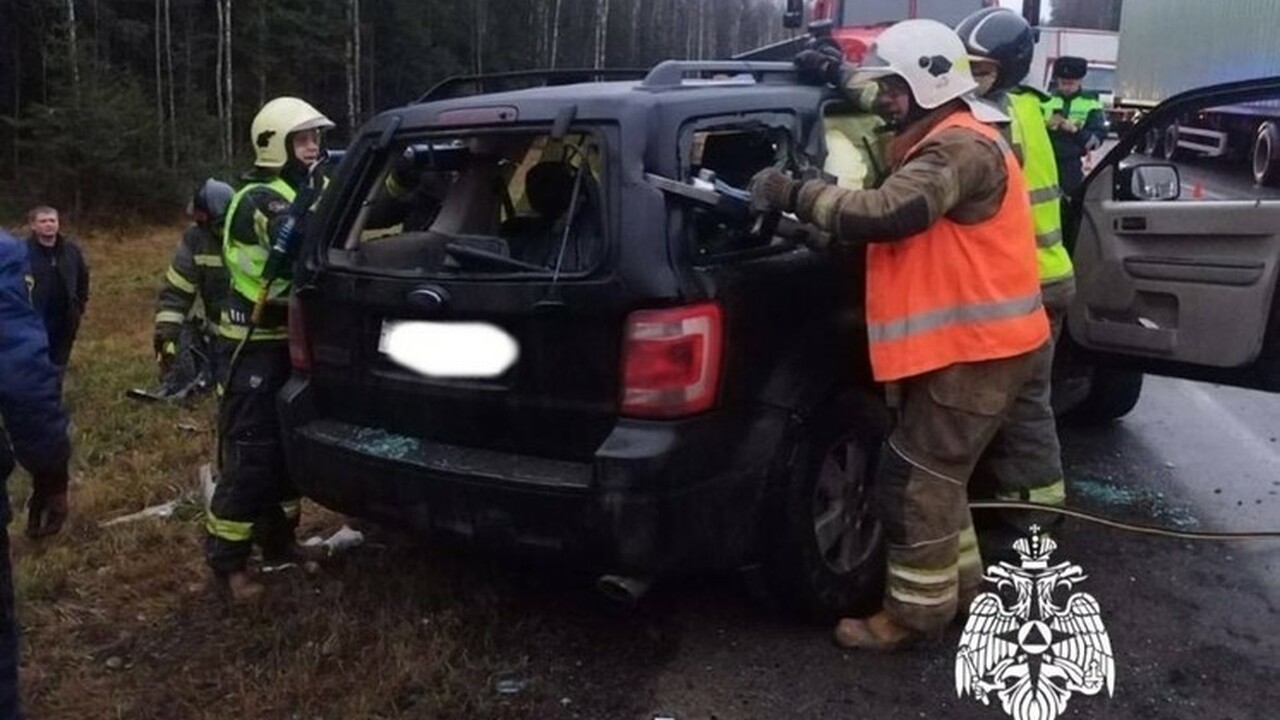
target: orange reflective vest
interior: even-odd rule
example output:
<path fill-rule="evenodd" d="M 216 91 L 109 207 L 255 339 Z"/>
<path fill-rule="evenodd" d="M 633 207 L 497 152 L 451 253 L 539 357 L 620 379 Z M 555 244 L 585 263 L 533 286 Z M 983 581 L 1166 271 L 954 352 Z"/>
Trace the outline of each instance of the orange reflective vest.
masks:
<path fill-rule="evenodd" d="M 873 375 L 877 381 L 886 382 L 912 377 L 958 363 L 1007 358 L 1034 350 L 1049 339 L 1049 326 L 1041 301 L 1035 245 L 1025 240 L 1035 235 L 1026 182 L 1015 156 L 997 130 L 978 121 L 966 109 L 952 114 L 934 127 L 921 143 L 947 128 L 966 128 L 996 142 L 1004 151 L 1008 182 L 1002 205 L 991 218 L 973 225 L 962 225 L 944 217 L 925 231 L 901 241 L 869 244 L 867 254 L 867 322 Z M 909 158 L 919 147 L 919 143 L 908 154 Z"/>

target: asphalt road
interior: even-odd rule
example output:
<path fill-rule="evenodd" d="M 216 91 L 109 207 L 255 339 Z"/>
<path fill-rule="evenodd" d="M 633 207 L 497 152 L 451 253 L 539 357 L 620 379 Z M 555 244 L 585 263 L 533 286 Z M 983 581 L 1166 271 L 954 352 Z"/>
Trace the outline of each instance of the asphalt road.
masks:
<path fill-rule="evenodd" d="M 530 603 L 529 611 L 544 634 L 530 643 L 529 680 L 547 699 L 543 716 L 591 718 L 761 719 L 790 718 L 921 718 L 994 719 L 1006 717 L 999 709 L 955 696 L 954 671 L 958 626 L 939 647 L 889 657 L 841 651 L 830 640 L 830 628 L 805 626 L 754 604 L 736 582 L 711 580 L 660 587 L 638 613 L 615 615 L 557 592 Z M 1280 540 L 1225 543 L 1152 538 L 1072 521 L 1059 535 L 1056 559 L 1079 563 L 1090 577 L 1075 590 L 1092 593 L 1100 604 L 1116 657 L 1115 695 L 1074 696 L 1062 718 L 1238 720 L 1275 718 L 1280 701 Z M 1113 516 L 1182 529 L 1233 531 L 1280 528 L 1280 396 L 1149 377 L 1143 397 L 1129 417 L 1102 429 L 1064 429 L 1062 436 L 1072 504 Z"/>
<path fill-rule="evenodd" d="M 1262 199 L 1273 200 L 1280 199 L 1280 188 L 1258 186 L 1253 181 L 1248 164 L 1241 162 L 1207 158 L 1175 162 L 1179 169 L 1184 200 L 1249 200 Z"/>

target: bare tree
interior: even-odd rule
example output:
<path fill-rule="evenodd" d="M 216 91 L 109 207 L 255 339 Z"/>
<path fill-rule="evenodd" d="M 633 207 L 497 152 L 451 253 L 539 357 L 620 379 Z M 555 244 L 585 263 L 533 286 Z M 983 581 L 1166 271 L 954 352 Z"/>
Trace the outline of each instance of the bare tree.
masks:
<path fill-rule="evenodd" d="M 218 37 L 215 91 L 217 99 L 218 117 L 221 129 L 220 137 L 223 162 L 230 162 L 234 154 L 233 137 L 233 76 L 232 53 L 232 0 L 215 0 L 218 23 Z"/>
<path fill-rule="evenodd" d="M 356 126 L 357 108 L 357 100 L 358 50 L 355 39 L 358 33 L 356 27 L 358 20 L 357 0 L 347 0 L 346 13 L 349 28 L 345 42 L 346 56 L 346 72 L 348 128 L 354 130 Z"/>
<path fill-rule="evenodd" d="M 558 45 L 561 14 L 562 4 L 562 0 L 554 0 L 554 10 L 552 24 L 552 33 L 550 57 L 550 67 L 554 69 L 557 65 Z"/>
<path fill-rule="evenodd" d="M 157 160 L 159 165 L 164 165 L 165 147 L 165 138 L 164 93 L 162 67 L 161 38 L 163 30 L 162 19 L 162 0 L 154 0 L 154 53 L 155 91 L 157 122 L 156 126 L 157 140 L 155 147 L 158 154 Z"/>
<path fill-rule="evenodd" d="M 475 31 L 474 44 L 474 65 L 476 74 L 483 74 L 484 41 L 487 30 L 487 18 L 488 0 L 473 0 L 474 6 L 474 27 Z"/>
<path fill-rule="evenodd" d="M 67 0 L 68 25 L 70 65 L 72 72 L 73 91 L 77 108 L 80 104 L 80 75 L 78 61 L 79 57 L 77 35 L 77 25 L 75 0 Z"/>
<path fill-rule="evenodd" d="M 217 112 L 219 124 L 219 142 L 221 149 L 221 156 L 225 163 L 230 160 L 230 150 L 227 144 L 227 137 L 225 131 L 227 109 L 224 95 L 225 91 L 224 74 L 227 51 L 225 38 L 226 34 L 225 29 L 227 25 L 223 0 L 215 0 L 215 6 L 217 18 L 218 30 L 216 53 L 215 89 Z"/>
<path fill-rule="evenodd" d="M 258 105 L 261 106 L 267 102 L 267 83 L 268 65 L 266 61 L 267 55 L 268 23 L 266 9 L 268 4 L 267 0 L 258 0 L 257 55 Z"/>
<path fill-rule="evenodd" d="M 697 59 L 701 60 L 706 57 L 706 30 L 705 26 L 706 10 L 706 0 L 697 0 L 697 5 L 696 9 L 697 17 Z"/>
<path fill-rule="evenodd" d="M 629 53 L 629 63 L 633 66 L 639 66 L 642 61 L 641 59 L 642 55 L 639 47 L 641 10 L 645 3 L 644 0 L 631 0 L 631 12 L 629 28 L 630 35 L 628 51 Z"/>
<path fill-rule="evenodd" d="M 224 14 L 225 22 L 223 27 L 225 42 L 225 86 L 224 95 L 226 107 L 224 130 L 225 135 L 226 159 L 229 163 L 234 154 L 233 136 L 234 120 L 234 87 L 232 29 L 232 0 L 221 0 L 225 3 Z"/>
<path fill-rule="evenodd" d="M 597 0 L 595 27 L 595 47 L 594 68 L 602 68 L 606 63 L 607 44 L 608 34 L 609 0 Z"/>
<path fill-rule="evenodd" d="M 171 0 L 164 0 L 165 44 L 165 52 L 167 67 L 168 101 L 169 130 L 170 138 L 172 167 L 176 167 L 179 161 L 178 138 L 178 125 L 176 113 L 175 88 L 171 14 Z"/>

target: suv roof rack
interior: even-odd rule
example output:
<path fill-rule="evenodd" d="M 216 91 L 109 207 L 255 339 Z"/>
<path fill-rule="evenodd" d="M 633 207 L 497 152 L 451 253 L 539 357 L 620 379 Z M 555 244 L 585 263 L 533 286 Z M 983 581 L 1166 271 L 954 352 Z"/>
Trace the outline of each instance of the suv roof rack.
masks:
<path fill-rule="evenodd" d="M 697 73 L 750 74 L 759 82 L 766 75 L 795 75 L 795 66 L 789 62 L 762 62 L 739 60 L 721 60 L 701 61 L 667 60 L 654 67 L 645 77 L 642 86 L 648 88 L 678 87 L 682 85 L 686 75 Z"/>
<path fill-rule="evenodd" d="M 579 69 L 550 69 L 518 71 L 451 77 L 439 82 L 418 99 L 419 103 L 456 98 L 502 91 L 588 82 L 602 82 L 614 80 L 641 79 L 651 74 L 650 70 L 637 68 L 583 68 Z"/>

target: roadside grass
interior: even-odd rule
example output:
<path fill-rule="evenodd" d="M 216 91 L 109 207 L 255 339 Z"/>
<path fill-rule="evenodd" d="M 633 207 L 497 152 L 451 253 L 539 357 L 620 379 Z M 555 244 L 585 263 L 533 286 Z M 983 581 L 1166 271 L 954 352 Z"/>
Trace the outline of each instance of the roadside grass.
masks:
<path fill-rule="evenodd" d="M 229 608 L 206 583 L 198 500 L 170 519 L 149 519 L 100 529 L 102 521 L 198 491 L 197 468 L 213 457 L 213 400 L 187 408 L 139 403 L 123 396 L 128 388 L 153 384 L 155 373 L 150 353 L 155 291 L 181 228 L 154 228 L 141 232 L 103 232 L 83 239 L 94 282 L 89 309 L 68 373 L 66 392 L 75 440 L 71 519 L 61 535 L 35 544 L 21 536 L 28 485 L 21 478 L 11 484 L 16 519 L 12 527 L 19 618 L 23 628 L 22 690 L 32 718 L 382 718 L 525 717 L 537 707 L 560 707 L 534 690 L 503 696 L 493 690 L 496 679 L 526 666 L 544 636 L 543 619 L 524 615 L 525 594 L 508 592 L 507 574 L 389 535 L 381 544 L 351 551 L 311 577 L 297 570 L 267 576 L 268 599 L 252 609 Z M 307 503 L 300 537 L 338 528 L 341 518 Z M 191 433 L 176 428 L 177 422 L 193 423 L 207 432 Z M 572 628 L 550 632 L 575 645 Z"/>

